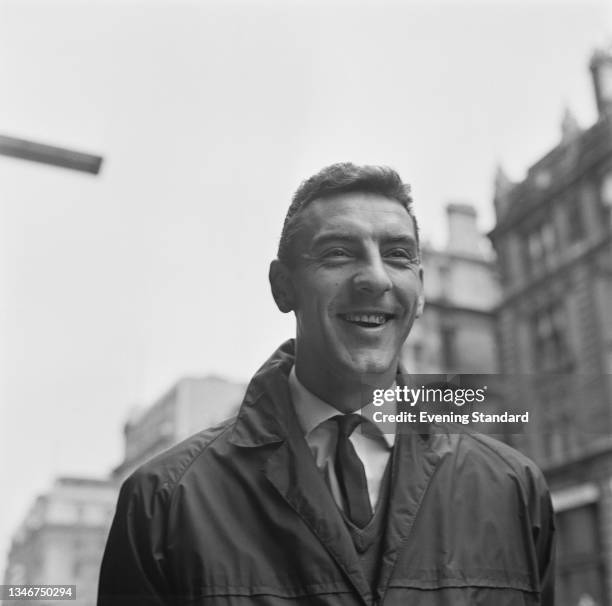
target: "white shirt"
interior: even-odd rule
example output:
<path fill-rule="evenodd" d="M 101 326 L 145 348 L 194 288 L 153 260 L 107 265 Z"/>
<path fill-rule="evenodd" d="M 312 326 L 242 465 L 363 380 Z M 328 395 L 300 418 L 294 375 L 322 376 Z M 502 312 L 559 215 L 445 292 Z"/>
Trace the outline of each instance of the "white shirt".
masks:
<path fill-rule="evenodd" d="M 316 466 L 323 475 L 337 505 L 343 509 L 341 494 L 334 467 L 337 438 L 337 423 L 329 419 L 342 413 L 336 408 L 320 399 L 306 388 L 297 378 L 294 367 L 289 374 L 289 387 L 295 411 L 306 441 L 314 457 Z M 375 510 L 379 495 L 381 483 L 395 440 L 395 434 L 382 434 L 375 424 L 370 425 L 376 428 L 375 432 L 361 432 L 358 427 L 349 438 L 363 464 L 367 481 L 370 500 L 373 510 Z"/>

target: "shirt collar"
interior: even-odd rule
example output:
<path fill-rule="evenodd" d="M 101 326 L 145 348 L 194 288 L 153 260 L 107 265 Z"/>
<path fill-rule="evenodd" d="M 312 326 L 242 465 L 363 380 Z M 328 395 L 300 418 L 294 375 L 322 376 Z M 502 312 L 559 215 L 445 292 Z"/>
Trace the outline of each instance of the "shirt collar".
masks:
<path fill-rule="evenodd" d="M 295 370 L 295 366 L 293 366 L 288 377 L 288 384 L 295 412 L 300 426 L 306 436 L 322 423 L 335 416 L 342 413 L 337 409 L 328 403 L 319 398 L 305 387 L 298 379 Z M 380 432 L 389 447 L 393 447 L 395 440 L 395 433 L 389 434 Z M 376 425 L 372 423 L 371 425 L 380 431 Z"/>

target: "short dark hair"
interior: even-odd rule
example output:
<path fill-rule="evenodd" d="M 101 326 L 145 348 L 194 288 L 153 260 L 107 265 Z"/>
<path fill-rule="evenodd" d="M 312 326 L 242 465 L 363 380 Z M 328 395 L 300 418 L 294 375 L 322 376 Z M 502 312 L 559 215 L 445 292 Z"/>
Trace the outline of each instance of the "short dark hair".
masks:
<path fill-rule="evenodd" d="M 365 165 L 356 165 L 349 162 L 333 164 L 322 169 L 318 173 L 303 181 L 295 193 L 286 215 L 279 244 L 277 256 L 280 261 L 288 267 L 292 268 L 295 264 L 294 240 L 300 226 L 299 215 L 306 206 L 315 199 L 324 198 L 343 193 L 356 192 L 365 192 L 378 194 L 398 201 L 405 207 L 414 224 L 418 251 L 420 249 L 419 242 L 418 225 L 412 207 L 412 199 L 410 193 L 410 186 L 402 181 L 398 173 L 388 166 Z"/>

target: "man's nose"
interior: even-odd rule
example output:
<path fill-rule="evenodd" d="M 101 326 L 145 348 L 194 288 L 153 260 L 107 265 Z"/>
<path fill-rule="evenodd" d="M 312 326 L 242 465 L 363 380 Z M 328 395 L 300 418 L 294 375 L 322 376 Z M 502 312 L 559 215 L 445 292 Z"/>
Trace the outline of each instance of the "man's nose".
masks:
<path fill-rule="evenodd" d="M 392 283 L 387 269 L 381 256 L 377 254 L 365 259 L 361 265 L 353 280 L 355 288 L 361 292 L 373 294 L 381 294 L 392 289 Z"/>

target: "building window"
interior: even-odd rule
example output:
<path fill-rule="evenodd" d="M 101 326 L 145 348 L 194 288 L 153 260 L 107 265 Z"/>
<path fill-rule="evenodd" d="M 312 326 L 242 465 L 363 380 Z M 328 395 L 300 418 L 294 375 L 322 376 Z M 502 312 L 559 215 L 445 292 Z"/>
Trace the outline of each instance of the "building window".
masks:
<path fill-rule="evenodd" d="M 436 276 L 438 280 L 438 292 L 436 296 L 443 300 L 447 300 L 451 298 L 451 275 L 449 265 L 443 260 L 434 270 L 437 274 L 437 276 L 434 275 L 434 285 Z"/>
<path fill-rule="evenodd" d="M 601 553 L 598 510 L 596 504 L 589 504 L 556 513 L 557 541 L 557 561 L 556 596 L 560 606 L 567 606 L 586 603 L 601 605 L 607 603 L 604 599 L 604 571 Z"/>
<path fill-rule="evenodd" d="M 424 355 L 424 348 L 422 342 L 416 341 L 418 342 L 413 343 L 413 356 L 415 364 L 419 367 L 422 363 L 424 358 L 423 353 Z"/>
<path fill-rule="evenodd" d="M 549 372 L 566 370 L 571 361 L 570 353 L 566 336 L 566 325 L 564 309 L 560 303 L 553 303 L 540 309 L 534 314 L 532 322 L 535 367 L 537 371 Z"/>
<path fill-rule="evenodd" d="M 570 243 L 580 242 L 585 236 L 586 232 L 582 208 L 578 198 L 574 198 L 567 206 L 567 211 L 566 215 L 567 217 L 568 239 Z"/>
<path fill-rule="evenodd" d="M 82 562 L 78 559 L 76 559 L 73 563 L 72 578 L 75 580 L 80 578 L 82 574 Z"/>
<path fill-rule="evenodd" d="M 550 269 L 554 266 L 556 250 L 557 250 L 557 239 L 555 229 L 551 223 L 547 222 L 540 224 L 529 232 L 526 237 L 526 258 L 528 271 L 532 275 L 537 275 L 541 273 L 546 269 Z"/>
<path fill-rule="evenodd" d="M 457 359 L 456 352 L 456 332 L 454 327 L 450 326 L 443 326 L 440 334 L 443 369 L 448 372 L 455 369 Z"/>
<path fill-rule="evenodd" d="M 510 263 L 510 246 L 500 246 L 498 253 L 498 263 L 499 267 L 501 283 L 504 285 L 508 285 L 512 282 L 511 278 Z"/>
<path fill-rule="evenodd" d="M 570 418 L 567 413 L 562 412 L 558 414 L 552 413 L 548 415 L 546 420 L 545 431 L 542 435 L 544 451 L 544 456 L 547 462 L 558 462 L 571 457 L 571 435 L 572 427 Z"/>

